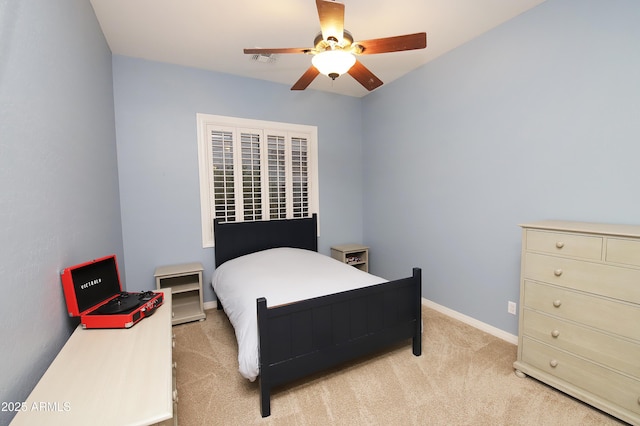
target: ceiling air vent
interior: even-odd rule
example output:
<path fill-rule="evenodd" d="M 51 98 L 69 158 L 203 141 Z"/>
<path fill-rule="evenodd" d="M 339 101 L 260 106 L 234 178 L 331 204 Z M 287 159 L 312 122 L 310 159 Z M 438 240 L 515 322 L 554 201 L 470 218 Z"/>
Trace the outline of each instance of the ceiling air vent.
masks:
<path fill-rule="evenodd" d="M 258 54 L 255 54 L 251 56 L 251 60 L 256 62 L 265 63 L 271 63 L 275 62 L 276 58 L 276 55 L 271 53 L 268 54 L 262 53 Z"/>

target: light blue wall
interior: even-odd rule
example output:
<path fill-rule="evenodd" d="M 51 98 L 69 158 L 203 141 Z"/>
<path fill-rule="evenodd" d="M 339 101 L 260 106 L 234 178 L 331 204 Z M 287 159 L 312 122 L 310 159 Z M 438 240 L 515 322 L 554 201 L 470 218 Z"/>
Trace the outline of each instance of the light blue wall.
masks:
<path fill-rule="evenodd" d="M 640 220 L 640 201 L 638 197 L 640 145 L 640 2 L 633 0 L 550 0 L 366 97 L 363 103 L 364 142 L 364 181 L 365 241 L 376 249 L 372 253 L 372 272 L 399 277 L 414 265 L 423 267 L 423 294 L 427 299 L 517 335 L 517 317 L 507 314 L 507 300 L 519 301 L 520 223 L 543 219 L 559 219 L 637 224 Z"/>
<path fill-rule="evenodd" d="M 154 288 L 153 274 L 156 267 L 167 264 L 201 261 L 205 268 L 205 302 L 215 299 L 209 283 L 214 266 L 214 249 L 202 249 L 196 126 L 196 113 L 203 113 L 318 126 L 320 197 L 320 251 L 329 254 L 329 247 L 334 244 L 362 240 L 362 138 L 360 124 L 361 99 L 311 91 L 291 92 L 288 86 L 184 67 L 114 55 L 113 63 L 118 159 L 121 187 L 121 199 L 127 286 L 129 291 Z"/>
<path fill-rule="evenodd" d="M 111 64 L 111 55 L 89 2 L 74 0 L 0 0 L 0 242 L 0 324 L 0 401 L 24 401 L 79 321 L 68 319 L 59 273 L 65 267 L 114 252 L 123 263 L 123 255 L 117 170 Z M 7 424 L 13 413 L 0 412 L 0 424 Z"/>

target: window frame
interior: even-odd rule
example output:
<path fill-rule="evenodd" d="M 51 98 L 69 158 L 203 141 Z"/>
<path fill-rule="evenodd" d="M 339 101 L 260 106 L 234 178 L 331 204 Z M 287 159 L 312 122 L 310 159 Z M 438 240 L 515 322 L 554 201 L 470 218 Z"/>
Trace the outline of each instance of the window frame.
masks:
<path fill-rule="evenodd" d="M 211 128 L 232 133 L 234 173 L 234 187 L 236 211 L 235 221 L 240 222 L 245 221 L 243 212 L 236 209 L 242 207 L 242 150 L 241 133 L 248 131 L 259 133 L 262 146 L 261 162 L 262 202 L 263 218 L 258 220 L 279 220 L 270 218 L 268 198 L 269 193 L 267 144 L 269 136 L 284 136 L 286 165 L 288 179 L 286 183 L 286 220 L 294 217 L 293 207 L 292 174 L 292 140 L 298 138 L 307 139 L 307 164 L 308 204 L 307 215 L 319 214 L 319 196 L 317 130 L 316 126 L 248 119 L 242 118 L 196 113 L 201 212 L 202 240 L 203 248 L 214 247 L 213 224 L 215 209 L 211 200 L 213 180 L 212 153 L 212 144 L 209 136 Z"/>

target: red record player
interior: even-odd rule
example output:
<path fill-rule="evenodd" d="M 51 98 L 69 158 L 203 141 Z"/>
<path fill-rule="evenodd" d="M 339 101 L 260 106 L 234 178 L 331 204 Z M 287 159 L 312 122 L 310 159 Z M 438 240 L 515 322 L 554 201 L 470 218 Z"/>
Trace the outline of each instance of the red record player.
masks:
<path fill-rule="evenodd" d="M 80 317 L 83 328 L 129 328 L 144 318 L 152 315 L 163 302 L 164 294 L 150 291 L 138 293 L 123 292 L 121 286 L 115 254 L 66 268 L 60 273 L 69 316 Z"/>

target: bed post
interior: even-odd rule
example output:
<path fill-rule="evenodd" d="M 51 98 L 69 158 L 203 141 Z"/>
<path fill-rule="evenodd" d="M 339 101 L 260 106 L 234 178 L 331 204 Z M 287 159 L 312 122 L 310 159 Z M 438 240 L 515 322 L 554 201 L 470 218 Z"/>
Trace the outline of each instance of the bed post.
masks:
<path fill-rule="evenodd" d="M 417 315 L 414 333 L 413 342 L 413 354 L 420 357 L 422 349 L 422 342 L 421 338 L 422 330 L 422 321 L 421 310 L 422 304 L 421 300 L 422 296 L 422 291 L 421 268 L 413 268 L 413 279 L 415 287 L 416 309 L 416 315 Z"/>
<path fill-rule="evenodd" d="M 270 416 L 270 393 L 271 387 L 269 381 L 268 362 L 265 358 L 268 353 L 267 328 L 267 303 L 266 298 L 262 297 L 257 299 L 257 316 L 259 344 L 259 368 L 260 404 L 262 418 Z"/>

